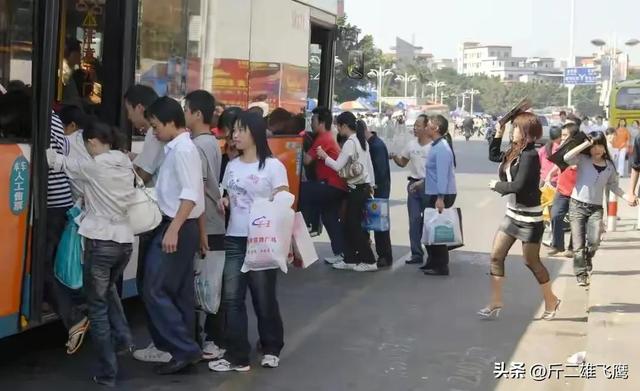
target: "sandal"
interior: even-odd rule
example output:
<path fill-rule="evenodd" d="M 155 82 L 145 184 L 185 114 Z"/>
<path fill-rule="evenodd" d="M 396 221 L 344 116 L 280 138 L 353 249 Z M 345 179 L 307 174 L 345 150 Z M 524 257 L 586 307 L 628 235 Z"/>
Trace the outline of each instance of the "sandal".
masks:
<path fill-rule="evenodd" d="M 83 342 L 90 323 L 87 317 L 84 317 L 82 320 L 72 327 L 69 331 L 69 335 L 68 340 L 66 345 L 67 349 L 67 354 L 71 355 L 72 354 L 76 353 L 81 346 Z"/>

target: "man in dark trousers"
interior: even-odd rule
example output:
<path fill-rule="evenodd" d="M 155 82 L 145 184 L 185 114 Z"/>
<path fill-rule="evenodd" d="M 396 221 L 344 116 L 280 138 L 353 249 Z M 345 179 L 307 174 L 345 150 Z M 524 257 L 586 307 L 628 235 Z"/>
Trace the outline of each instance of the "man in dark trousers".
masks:
<path fill-rule="evenodd" d="M 375 176 L 375 188 L 374 197 L 381 199 L 389 199 L 391 182 L 388 150 L 384 142 L 379 138 L 375 132 L 370 131 L 362 120 L 358 120 L 357 125 L 365 128 L 365 133 L 370 149 L 370 154 Z M 376 252 L 378 255 L 378 268 L 383 268 L 390 267 L 393 262 L 392 249 L 390 237 L 390 231 L 376 232 L 374 234 L 376 248 Z"/>

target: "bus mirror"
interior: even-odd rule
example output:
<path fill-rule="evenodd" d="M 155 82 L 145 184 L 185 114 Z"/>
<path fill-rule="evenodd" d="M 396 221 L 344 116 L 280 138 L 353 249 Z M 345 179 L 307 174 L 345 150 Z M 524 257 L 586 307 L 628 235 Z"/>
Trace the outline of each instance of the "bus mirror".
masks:
<path fill-rule="evenodd" d="M 350 50 L 348 53 L 348 57 L 347 74 L 349 78 L 359 80 L 364 78 L 364 53 L 360 50 Z"/>

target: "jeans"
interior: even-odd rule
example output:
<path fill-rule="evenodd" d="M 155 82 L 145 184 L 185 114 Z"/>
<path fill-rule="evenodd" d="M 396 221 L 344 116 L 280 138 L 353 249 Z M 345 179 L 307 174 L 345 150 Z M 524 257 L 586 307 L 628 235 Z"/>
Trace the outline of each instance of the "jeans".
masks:
<path fill-rule="evenodd" d="M 46 232 L 47 244 L 44 271 L 45 269 L 44 294 L 45 300 L 51 305 L 53 309 L 60 317 L 67 331 L 86 316 L 82 307 L 85 301 L 81 290 L 73 290 L 65 286 L 57 280 L 54 274 L 54 263 L 58 245 L 62 234 L 67 223 L 67 218 L 66 213 L 69 208 L 49 208 L 47 211 L 47 223 Z"/>
<path fill-rule="evenodd" d="M 139 242 L 138 262 L 136 276 L 136 285 L 138 293 L 144 302 L 144 279 L 147 253 L 154 238 L 155 230 L 143 233 L 138 236 Z M 149 316 L 149 315 L 145 305 L 142 311 L 144 315 L 149 332 L 153 341 L 158 339 L 158 333 Z"/>
<path fill-rule="evenodd" d="M 317 216 L 321 217 L 324 226 L 330 239 L 332 250 L 335 256 L 344 253 L 344 233 L 343 224 L 339 216 L 342 203 L 346 195 L 346 192 L 322 182 L 303 182 L 301 186 L 300 199 L 300 208 L 307 223 L 311 223 L 317 225 Z"/>
<path fill-rule="evenodd" d="M 347 207 L 345 219 L 345 256 L 344 262 L 349 263 L 360 263 L 375 264 L 376 260 L 370 245 L 369 238 L 369 233 L 362 228 L 363 214 L 366 201 L 370 196 L 370 184 L 364 184 L 350 190 L 347 196 Z"/>
<path fill-rule="evenodd" d="M 152 325 L 156 329 L 157 335 L 151 334 L 155 346 L 159 349 L 170 353 L 176 361 L 192 360 L 201 356 L 201 351 L 195 339 L 196 326 L 194 280 L 194 258 L 199 245 L 199 229 L 196 219 L 186 220 L 179 231 L 177 251 L 170 254 L 162 251 L 162 241 L 171 220 L 165 219 L 154 232 L 154 238 L 148 250 L 145 262 L 145 279 L 143 297 Z"/>
<path fill-rule="evenodd" d="M 565 251 L 565 218 L 570 208 L 570 203 L 571 197 L 556 193 L 551 210 L 551 224 L 553 237 L 552 242 L 552 247 L 560 251 Z"/>
<path fill-rule="evenodd" d="M 223 278 L 222 306 L 224 313 L 225 346 L 227 350 L 224 358 L 232 364 L 242 366 L 249 365 L 249 355 L 251 348 L 248 338 L 248 321 L 245 300 L 246 293 L 249 288 L 257 320 L 261 346 L 264 354 L 279 356 L 284 345 L 283 324 L 277 299 L 276 288 L 278 269 L 258 271 L 241 272 L 241 268 L 244 262 L 247 244 L 247 237 L 226 237 L 225 242 L 225 248 L 226 254 Z"/>
<path fill-rule="evenodd" d="M 91 323 L 90 331 L 98 356 L 100 367 L 98 377 L 110 381 L 114 381 L 118 370 L 117 366 L 116 351 L 117 347 L 130 347 L 133 343 L 132 336 L 122 306 L 116 285 L 122 278 L 123 273 L 132 253 L 132 244 L 98 240 L 86 239 L 85 244 L 84 271 L 84 287 L 87 299 L 89 311 L 89 319 Z"/>
<path fill-rule="evenodd" d="M 592 260 L 598 248 L 600 241 L 600 236 L 601 224 L 603 217 L 603 206 L 584 203 L 572 199 L 570 205 L 570 210 L 571 232 L 574 249 L 574 272 L 576 276 L 586 276 L 592 269 Z"/>
<path fill-rule="evenodd" d="M 427 262 L 430 266 L 431 269 L 442 271 L 448 271 L 449 257 L 449 248 L 445 245 L 428 245 L 426 248 L 428 256 Z M 449 208 L 453 206 L 456 198 L 456 194 L 449 195 L 445 195 L 444 200 L 445 208 Z M 435 195 L 427 195 L 427 203 L 426 207 L 430 208 L 434 208 L 438 197 Z"/>
<path fill-rule="evenodd" d="M 409 235 L 411 251 L 411 260 L 418 260 L 422 261 L 424 257 L 424 252 L 422 243 L 423 225 L 423 213 L 425 202 L 425 198 L 421 191 L 410 192 L 409 187 L 413 182 L 409 181 L 407 188 L 407 205 L 409 220 Z"/>

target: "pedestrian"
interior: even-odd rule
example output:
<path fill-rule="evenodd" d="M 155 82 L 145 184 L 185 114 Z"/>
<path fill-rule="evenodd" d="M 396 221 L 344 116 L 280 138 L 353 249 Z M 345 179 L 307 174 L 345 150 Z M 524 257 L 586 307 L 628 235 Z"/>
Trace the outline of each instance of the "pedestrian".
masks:
<path fill-rule="evenodd" d="M 69 151 L 68 158 L 81 161 L 92 159 L 87 150 L 83 138 L 83 128 L 90 122 L 90 118 L 85 115 L 81 109 L 76 106 L 68 105 L 61 108 L 59 112 L 59 117 L 64 127 L 64 133 L 69 145 Z M 83 195 L 83 181 L 70 180 L 71 189 L 74 201 L 77 201 Z"/>
<path fill-rule="evenodd" d="M 186 125 L 191 132 L 191 138 L 199 153 L 201 162 L 201 169 L 205 196 L 204 200 L 205 210 L 198 220 L 200 235 L 200 250 L 202 258 L 210 251 L 224 252 L 225 222 L 224 213 L 217 208 L 221 197 L 219 182 L 221 163 L 221 151 L 216 138 L 210 131 L 215 109 L 215 98 L 208 92 L 204 90 L 195 90 L 186 95 L 184 109 Z M 205 339 L 202 345 L 203 358 L 208 360 L 219 359 L 224 353 L 224 349 L 221 348 L 223 335 L 223 316 L 219 310 L 216 314 L 207 314 L 205 321 Z"/>
<path fill-rule="evenodd" d="M 129 87 L 124 96 L 124 106 L 127 113 L 127 117 L 135 131 L 144 135 L 144 142 L 141 152 L 137 155 L 130 152 L 135 171 L 147 186 L 153 186 L 156 182 L 160 166 L 164 158 L 164 149 L 165 143 L 157 138 L 149 121 L 145 114 L 146 109 L 159 98 L 151 87 L 139 84 Z M 141 362 L 166 363 L 171 360 L 171 356 L 168 352 L 157 349 L 153 342 L 160 339 L 153 323 L 150 319 L 145 305 L 143 309 L 152 341 L 147 347 L 134 352 L 133 357 Z M 136 287 L 143 300 L 146 255 L 154 238 L 154 231 L 139 234 L 139 248 L 136 278 Z"/>
<path fill-rule="evenodd" d="M 352 270 L 360 272 L 377 271 L 376 259 L 371 248 L 368 233 L 362 228 L 363 212 L 366 201 L 372 195 L 375 178 L 369 150 L 363 128 L 358 131 L 354 114 L 350 112 L 342 112 L 336 120 L 340 133 L 347 138 L 338 157 L 334 161 L 320 145 L 317 149 L 318 158 L 324 161 L 326 165 L 338 173 L 349 164 L 358 164 L 363 168 L 360 175 L 346 179 L 348 190 L 344 227 L 345 232 L 344 253 L 344 260 L 332 264 L 333 268 L 343 270 Z"/>
<path fill-rule="evenodd" d="M 491 277 L 491 297 L 489 305 L 478 312 L 478 315 L 484 319 L 494 319 L 498 317 L 503 306 L 502 289 L 505 273 L 505 260 L 510 249 L 518 239 L 522 242 L 523 255 L 527 266 L 531 271 L 540 285 L 545 303 L 545 310 L 541 319 L 550 320 L 555 316 L 561 302 L 553 292 L 548 271 L 540 259 L 540 250 L 544 228 L 541 201 L 541 193 L 539 189 L 540 177 L 540 160 L 535 148 L 535 142 L 542 134 L 542 125 L 534 114 L 526 112 L 517 115 L 513 121 L 512 144 L 507 152 L 501 152 L 502 137 L 504 133 L 504 126 L 496 125 L 496 135 L 489 148 L 489 159 L 499 164 L 499 180 L 492 180 L 489 185 L 490 189 L 504 196 L 508 196 L 505 217 L 495 236 L 491 257 L 490 273 Z"/>
<path fill-rule="evenodd" d="M 557 151 L 561 143 L 562 137 L 562 130 L 559 128 L 552 128 L 549 132 L 549 141 L 541 148 L 538 151 L 539 158 L 541 166 L 540 177 L 546 180 L 550 171 L 556 166 L 548 158 Z M 545 181 L 553 187 L 555 187 L 557 180 L 557 171 Z"/>
<path fill-rule="evenodd" d="M 318 158 L 318 147 L 322 148 L 331 159 L 337 159 L 341 150 L 332 133 L 331 128 L 333 120 L 331 112 L 326 107 L 318 107 L 312 111 L 312 127 L 314 138 L 313 143 L 303 159 L 306 166 L 314 164 L 316 181 L 306 181 L 301 184 L 300 199 L 300 209 L 305 217 L 305 221 L 313 226 L 319 225 L 318 217 L 320 217 L 329 237 L 333 255 L 324 259 L 326 263 L 333 264 L 344 261 L 344 228 L 340 213 L 344 201 L 347 195 L 347 186 L 344 180 L 338 176 L 337 172 L 326 165 L 324 160 Z"/>
<path fill-rule="evenodd" d="M 425 182 L 426 208 L 436 208 L 440 214 L 446 208 L 450 208 L 454 205 L 457 194 L 457 189 L 455 175 L 455 157 L 450 144 L 447 139 L 449 125 L 447 119 L 440 114 L 429 117 L 427 125 L 428 136 L 433 140 L 426 161 Z M 428 258 L 424 270 L 424 275 L 441 276 L 449 276 L 449 251 L 447 245 L 427 245 L 426 249 Z"/>
<path fill-rule="evenodd" d="M 275 109 L 268 115 L 267 120 L 268 125 L 267 132 L 267 136 L 277 135 L 281 135 L 286 134 L 286 131 L 293 116 L 290 112 L 283 108 L 279 107 Z"/>
<path fill-rule="evenodd" d="M 599 132 L 604 134 L 607 130 L 608 126 L 604 124 L 604 117 L 600 116 L 598 116 L 597 115 L 595 124 L 592 125 L 589 129 L 590 132 Z"/>
<path fill-rule="evenodd" d="M 246 254 L 250 222 L 250 212 L 255 199 L 273 199 L 277 193 L 289 190 L 287 173 L 283 164 L 273 156 L 267 142 L 266 121 L 256 112 L 241 112 L 235 124 L 232 138 L 241 156 L 229 162 L 221 185 L 228 193 L 219 204 L 219 209 L 229 209 L 231 217 L 227 229 L 225 241 L 226 260 L 223 275 L 222 310 L 225 315 L 224 338 L 226 350 L 222 358 L 208 363 L 211 371 L 222 372 L 234 371 L 245 372 L 250 370 L 250 355 L 251 348 L 248 338 L 248 323 L 245 300 L 247 287 L 251 295 L 255 312 L 263 355 L 261 366 L 269 368 L 279 367 L 279 357 L 284 344 L 283 324 L 276 295 L 278 269 L 242 272 L 241 270 Z"/>
<path fill-rule="evenodd" d="M 67 212 L 74 204 L 72 193 L 68 177 L 64 172 L 50 168 L 47 177 L 47 219 L 46 234 L 47 242 L 45 262 L 44 296 L 46 301 L 60 317 L 64 326 L 68 331 L 67 354 L 74 354 L 81 347 L 90 322 L 82 307 L 85 302 L 81 290 L 73 290 L 62 284 L 54 275 L 54 267 L 56 255 L 61 236 L 67 223 Z M 68 155 L 69 151 L 69 146 L 63 132 L 63 125 L 56 113 L 52 111 L 50 129 L 50 146 L 57 154 Z"/>
<path fill-rule="evenodd" d="M 617 127 L 615 131 L 615 135 L 611 144 L 613 149 L 612 152 L 614 156 L 616 166 L 619 177 L 624 177 L 626 174 L 626 166 L 627 154 L 632 141 L 630 133 L 627 127 L 627 123 L 626 119 L 620 119 Z"/>
<path fill-rule="evenodd" d="M 575 186 L 577 175 L 577 171 L 575 166 L 570 166 L 560 173 L 560 169 L 556 165 L 546 176 L 545 182 L 549 183 L 554 174 L 558 172 L 557 177 L 556 193 L 553 202 L 551 212 L 551 217 L 552 237 L 551 248 L 547 255 L 551 257 L 555 256 L 559 254 L 567 258 L 573 258 L 573 248 L 571 239 L 568 247 L 565 247 L 565 233 L 567 224 L 566 222 L 569 210 L 571 195 Z M 569 139 L 573 137 L 578 133 L 580 124 L 568 123 L 562 127 L 562 132 L 561 143 L 565 142 Z"/>
<path fill-rule="evenodd" d="M 574 271 L 579 286 L 588 286 L 590 282 L 590 273 L 592 269 L 592 261 L 599 246 L 602 220 L 603 220 L 603 195 L 605 190 L 611 191 L 618 196 L 623 198 L 632 206 L 636 206 L 636 201 L 633 195 L 627 195 L 619 186 L 619 181 L 615 166 L 609 154 L 605 137 L 602 133 L 596 131 L 589 134 L 588 139 L 565 155 L 564 160 L 569 164 L 577 166 L 577 175 L 575 187 L 572 192 L 569 210 L 574 251 Z"/>
<path fill-rule="evenodd" d="M 222 151 L 220 182 L 222 182 L 224 172 L 228 163 L 239 155 L 239 151 L 235 147 L 235 143 L 233 139 L 233 129 L 238 116 L 242 111 L 242 109 L 238 107 L 231 107 L 224 110 L 218 121 L 221 132 L 223 133 L 225 142 Z"/>
<path fill-rule="evenodd" d="M 143 295 L 144 302 L 156 334 L 152 333 L 153 343 L 161 350 L 171 354 L 171 361 L 155 366 L 155 372 L 162 375 L 176 373 L 201 360 L 202 353 L 194 337 L 195 325 L 194 258 L 199 245 L 199 235 L 198 220 L 205 210 L 201 158 L 185 127 L 185 118 L 183 110 L 179 103 L 168 97 L 162 97 L 149 106 L 145 113 L 158 140 L 165 143 L 165 156 L 159 170 L 156 183 L 158 205 L 163 216 L 161 224 L 154 230 L 153 238 L 145 258 L 145 281 Z"/>
<path fill-rule="evenodd" d="M 424 261 L 424 252 L 422 244 L 423 218 L 423 209 L 426 202 L 425 197 L 424 185 L 426 169 L 426 160 L 431 147 L 432 141 L 427 130 L 428 120 L 428 115 L 422 114 L 416 118 L 414 125 L 414 139 L 410 140 L 399 155 L 391 154 L 390 157 L 397 165 L 404 168 L 408 166 L 409 170 L 409 175 L 407 178 L 407 207 L 409 219 L 409 235 L 411 251 L 411 258 L 404 263 L 408 264 L 422 264 Z"/>
<path fill-rule="evenodd" d="M 391 179 L 389 161 L 389 154 L 386 146 L 383 140 L 378 137 L 377 134 L 369 129 L 364 121 L 357 121 L 357 127 L 365 129 L 358 129 L 357 133 L 364 132 L 368 142 L 375 179 L 376 186 L 374 192 L 374 198 L 389 200 L 391 187 Z M 392 248 L 389 229 L 386 231 L 374 232 L 376 252 L 378 256 L 377 264 L 378 268 L 384 268 L 391 267 L 393 262 Z"/>
<path fill-rule="evenodd" d="M 94 122 L 83 130 L 82 136 L 91 159 L 76 159 L 68 158 L 52 149 L 46 151 L 50 167 L 63 171 L 73 180 L 83 181 L 84 199 L 83 217 L 79 225 L 78 234 L 84 237 L 85 252 L 83 259 L 84 292 L 86 297 L 91 325 L 90 333 L 94 342 L 98 358 L 99 367 L 97 375 L 93 377 L 94 383 L 114 387 L 118 370 L 116 352 L 133 353 L 133 339 L 122 306 L 116 285 L 121 282 L 124 270 L 130 259 L 133 249 L 134 235 L 127 216 L 127 206 L 134 193 L 134 177 L 132 164 L 127 156 L 119 150 L 123 147 L 122 136 L 117 130 L 99 122 Z"/>

